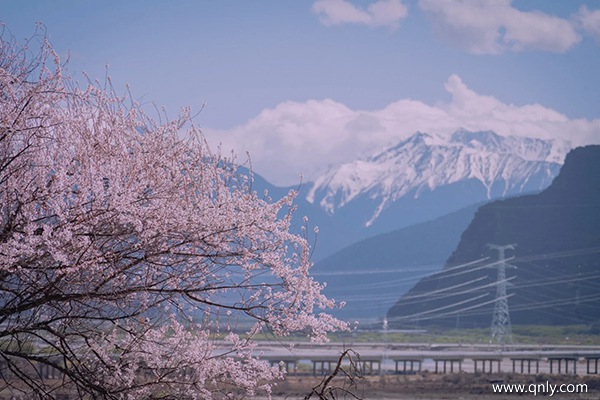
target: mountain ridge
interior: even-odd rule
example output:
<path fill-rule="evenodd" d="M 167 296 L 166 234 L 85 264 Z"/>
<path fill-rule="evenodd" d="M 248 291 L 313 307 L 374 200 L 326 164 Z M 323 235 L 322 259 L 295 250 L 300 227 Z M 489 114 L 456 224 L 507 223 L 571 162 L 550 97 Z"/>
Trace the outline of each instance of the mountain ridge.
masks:
<path fill-rule="evenodd" d="M 349 163 L 334 166 L 314 182 L 306 182 L 294 187 L 282 188 L 273 186 L 256 174 L 253 189 L 260 193 L 267 189 L 275 199 L 292 190 L 298 190 L 294 226 L 304 226 L 303 217 L 307 215 L 309 227 L 318 226 L 320 231 L 314 252 L 314 260 L 319 261 L 351 244 L 373 236 L 432 220 L 472 204 L 526 193 L 537 192 L 547 187 L 560 169 L 560 160 L 570 147 L 567 142 L 518 137 L 503 137 L 491 131 L 472 132 L 462 129 L 448 136 L 419 132 L 383 150 Z"/>
<path fill-rule="evenodd" d="M 488 266 L 498 255 L 489 249 L 488 244 L 504 245 L 516 243 L 516 247 L 507 253 L 507 257 L 515 257 L 508 262 L 517 268 L 506 269 L 506 277 L 509 281 L 509 305 L 513 324 L 578 324 L 600 322 L 600 257 L 600 182 L 598 178 L 600 169 L 600 145 L 575 148 L 567 156 L 563 168 L 550 186 L 539 194 L 519 196 L 489 203 L 479 208 L 442 271 L 420 281 L 399 299 L 387 314 L 392 326 L 412 326 L 479 327 L 490 326 L 497 284 L 496 270 Z"/>
<path fill-rule="evenodd" d="M 305 199 L 310 203 L 317 204 L 330 215 L 361 197 L 367 198 L 373 201 L 369 219 L 363 223 L 367 227 L 371 226 L 387 207 L 400 198 L 411 195 L 417 198 L 425 191 L 433 191 L 440 187 L 471 179 L 483 184 L 486 198 L 501 197 L 517 192 L 540 190 L 549 185 L 571 145 L 565 142 L 510 136 L 501 136 L 491 131 L 472 132 L 464 130 L 458 130 L 448 137 L 428 133 L 418 132 L 397 144 L 371 156 L 334 167 L 315 180 Z M 500 181 L 504 188 L 496 188 L 496 193 L 491 192 Z"/>

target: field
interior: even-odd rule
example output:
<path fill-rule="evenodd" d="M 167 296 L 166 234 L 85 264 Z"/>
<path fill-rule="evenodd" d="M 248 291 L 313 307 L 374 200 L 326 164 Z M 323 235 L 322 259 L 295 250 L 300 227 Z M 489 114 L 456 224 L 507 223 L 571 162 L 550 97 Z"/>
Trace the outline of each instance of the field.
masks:
<path fill-rule="evenodd" d="M 330 336 L 332 342 L 365 343 L 371 342 L 384 343 L 448 343 L 485 344 L 490 342 L 490 328 L 474 329 L 452 329 L 430 328 L 426 330 L 414 331 L 391 331 L 359 329 L 351 333 L 334 334 Z M 512 327 L 513 337 L 513 343 L 527 345 L 565 345 L 600 346 L 600 328 L 598 324 L 591 325 L 541 326 L 529 326 L 517 325 Z M 302 341 L 307 339 L 301 337 L 291 338 L 292 341 Z M 264 340 L 271 340 L 269 336 L 265 336 Z"/>

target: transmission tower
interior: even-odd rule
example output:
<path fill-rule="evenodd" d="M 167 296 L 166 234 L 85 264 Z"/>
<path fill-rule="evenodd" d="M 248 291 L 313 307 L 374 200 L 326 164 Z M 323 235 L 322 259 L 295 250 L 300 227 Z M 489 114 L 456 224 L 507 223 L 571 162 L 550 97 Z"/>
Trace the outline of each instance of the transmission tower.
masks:
<path fill-rule="evenodd" d="M 500 245 L 488 244 L 489 249 L 498 250 L 498 258 L 499 262 L 493 267 L 497 268 L 496 296 L 491 327 L 491 342 L 496 342 L 503 345 L 506 343 L 512 343 L 512 333 L 509 310 L 508 304 L 506 275 L 505 271 L 507 267 L 516 268 L 516 267 L 505 262 L 505 250 L 509 249 L 514 250 L 516 244 Z"/>

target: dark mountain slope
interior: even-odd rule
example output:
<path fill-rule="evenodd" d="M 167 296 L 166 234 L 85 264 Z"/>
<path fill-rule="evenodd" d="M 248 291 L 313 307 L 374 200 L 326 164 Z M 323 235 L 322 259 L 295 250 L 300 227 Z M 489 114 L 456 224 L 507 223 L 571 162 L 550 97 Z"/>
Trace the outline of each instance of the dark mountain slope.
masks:
<path fill-rule="evenodd" d="M 382 319 L 389 308 L 396 302 L 399 292 L 405 292 L 423 277 L 440 270 L 460 239 L 460 235 L 468 225 L 479 205 L 473 205 L 433 220 L 375 236 L 358 242 L 343 249 L 317 263 L 310 273 L 320 281 L 329 283 L 324 292 L 329 296 L 348 304 L 341 310 L 334 312 L 340 318 L 356 320 Z"/>
<path fill-rule="evenodd" d="M 563 167 L 551 186 L 540 194 L 518 197 L 491 203 L 480 208 L 461 239 L 443 272 L 422 280 L 389 310 L 388 317 L 394 326 L 435 325 L 473 327 L 490 326 L 495 297 L 497 269 L 482 267 L 497 258 L 497 252 L 488 248 L 488 244 L 502 245 L 516 243 L 517 247 L 506 255 L 515 258 L 508 262 L 518 268 L 508 268 L 506 274 L 510 284 L 508 291 L 512 324 L 557 324 L 588 323 L 600 320 L 600 146 L 588 146 L 573 150 L 567 156 Z M 462 267 L 455 267 L 489 256 L 488 260 Z"/>

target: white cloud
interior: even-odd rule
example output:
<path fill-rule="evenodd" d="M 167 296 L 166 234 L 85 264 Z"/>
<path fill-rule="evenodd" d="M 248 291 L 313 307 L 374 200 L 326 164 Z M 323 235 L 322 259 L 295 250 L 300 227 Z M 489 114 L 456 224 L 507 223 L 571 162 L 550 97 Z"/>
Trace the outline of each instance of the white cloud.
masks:
<path fill-rule="evenodd" d="M 456 75 L 451 75 L 444 86 L 453 98 L 449 103 L 432 106 L 419 101 L 405 99 L 397 101 L 380 110 L 353 110 L 333 100 L 311 100 L 303 103 L 295 102 L 284 102 L 271 109 L 263 110 L 258 116 L 244 124 L 228 131 L 203 130 L 210 144 L 221 143 L 224 151 L 233 149 L 239 154 L 250 153 L 254 170 L 273 183 L 284 186 L 298 184 L 302 173 L 305 182 L 313 180 L 330 165 L 353 160 L 362 155 L 371 153 L 420 131 L 441 134 L 449 134 L 460 128 L 471 130 L 494 130 L 498 134 L 567 140 L 576 145 L 600 143 L 600 120 L 572 119 L 554 110 L 538 104 L 519 106 L 504 103 L 494 97 L 479 94 L 472 90 Z"/>
<path fill-rule="evenodd" d="M 585 5 L 580 8 L 577 18 L 579 22 L 582 29 L 593 37 L 600 42 L 600 9 L 590 11 Z"/>
<path fill-rule="evenodd" d="M 401 0 L 379 0 L 369 5 L 366 10 L 358 7 L 345 0 L 316 0 L 311 9 L 319 15 L 321 22 L 327 26 L 345 24 L 349 23 L 362 24 L 375 27 L 387 26 L 393 29 L 397 27 L 400 21 L 407 16 L 408 10 Z"/>
<path fill-rule="evenodd" d="M 564 52 L 568 50 L 581 40 L 571 21 L 537 11 L 520 11 L 512 6 L 512 0 L 419 0 L 419 6 L 430 16 L 434 29 L 439 36 L 458 47 L 475 54 L 498 54 L 508 51 L 540 50 L 554 52 Z"/>

